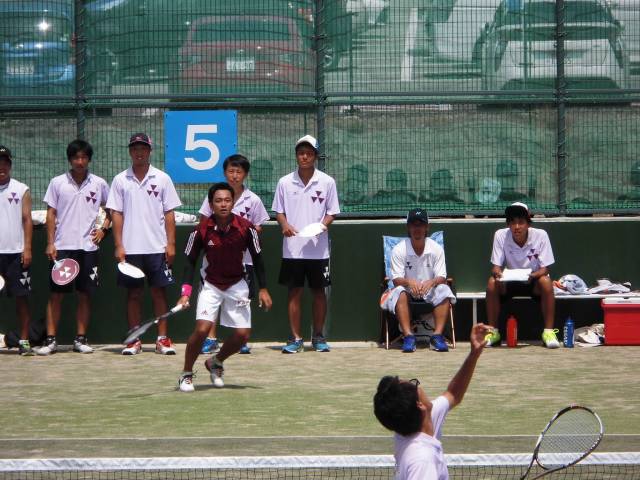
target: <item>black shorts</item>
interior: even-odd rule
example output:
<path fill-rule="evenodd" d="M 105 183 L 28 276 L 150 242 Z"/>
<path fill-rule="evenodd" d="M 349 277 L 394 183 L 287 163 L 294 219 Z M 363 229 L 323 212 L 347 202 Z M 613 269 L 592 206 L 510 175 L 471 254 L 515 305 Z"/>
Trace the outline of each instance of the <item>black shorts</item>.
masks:
<path fill-rule="evenodd" d="M 505 282 L 505 293 L 500 296 L 501 303 L 504 303 L 514 297 L 522 296 L 523 297 L 531 297 L 533 300 L 538 301 L 540 300 L 540 296 L 534 293 L 534 288 L 536 284 L 536 281 L 528 282 L 513 282 Z"/>
<path fill-rule="evenodd" d="M 99 258 L 99 251 L 69 250 L 58 250 L 56 259 L 61 260 L 67 258 L 71 258 L 77 261 L 79 265 L 79 272 L 75 280 L 65 285 L 56 285 L 49 274 L 49 283 L 51 292 L 60 293 L 71 293 L 74 289 L 78 291 L 86 293 L 90 295 L 94 293 L 99 285 L 99 276 L 98 272 Z M 52 270 L 54 263 L 50 261 L 49 272 Z"/>
<path fill-rule="evenodd" d="M 22 254 L 17 253 L 13 254 L 0 254 L 0 274 L 5 280 L 5 286 L 3 292 L 10 296 L 21 297 L 28 295 L 31 291 L 31 278 L 30 267 L 26 269 L 22 267 L 21 258 Z"/>
<path fill-rule="evenodd" d="M 171 267 L 169 267 L 166 261 L 166 257 L 164 253 L 155 253 L 153 254 L 127 254 L 125 258 L 127 262 L 139 268 L 144 272 L 147 282 L 150 287 L 165 287 L 174 283 Z M 117 280 L 117 285 L 126 288 L 140 288 L 144 287 L 144 278 L 140 279 L 132 278 L 123 274 L 118 269 Z"/>
<path fill-rule="evenodd" d="M 279 276 L 279 283 L 290 288 L 305 287 L 305 278 L 310 288 L 323 288 L 331 285 L 329 259 L 293 259 L 283 258 Z"/>

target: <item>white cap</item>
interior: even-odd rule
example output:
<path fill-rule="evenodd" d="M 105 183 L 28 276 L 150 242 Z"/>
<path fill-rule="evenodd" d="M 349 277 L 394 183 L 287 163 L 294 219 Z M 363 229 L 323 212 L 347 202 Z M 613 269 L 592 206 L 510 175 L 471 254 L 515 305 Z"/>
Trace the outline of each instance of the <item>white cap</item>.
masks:
<path fill-rule="evenodd" d="M 295 149 L 297 149 L 299 145 L 304 144 L 309 144 L 316 152 L 317 153 L 319 149 L 319 147 L 318 142 L 316 138 L 310 135 L 306 135 L 297 140 L 297 141 L 295 145 Z"/>

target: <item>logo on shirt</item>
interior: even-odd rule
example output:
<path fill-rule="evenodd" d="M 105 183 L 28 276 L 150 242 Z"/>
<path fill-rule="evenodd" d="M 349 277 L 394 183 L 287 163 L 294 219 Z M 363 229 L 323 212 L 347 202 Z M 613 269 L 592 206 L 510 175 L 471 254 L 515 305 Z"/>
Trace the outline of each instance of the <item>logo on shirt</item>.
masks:
<path fill-rule="evenodd" d="M 209 246 L 213 246 L 215 245 L 213 241 L 210 239 L 207 244 Z"/>
<path fill-rule="evenodd" d="M 11 192 L 9 197 L 8 200 L 10 204 L 13 202 L 17 203 L 16 204 L 16 206 L 19 202 L 19 198 L 17 194 L 17 192 Z"/>
<path fill-rule="evenodd" d="M 92 202 L 94 205 L 97 201 L 96 194 L 96 192 L 89 192 L 89 196 L 86 196 L 85 198 L 87 202 L 88 203 Z"/>
<path fill-rule="evenodd" d="M 411 270 L 414 267 L 411 264 L 411 262 L 407 261 L 406 260 L 405 269 Z"/>
<path fill-rule="evenodd" d="M 311 198 L 314 203 L 317 201 L 320 203 L 321 203 L 326 199 L 321 197 L 322 192 L 320 191 L 316 191 L 316 196 L 313 196 L 312 194 Z"/>
<path fill-rule="evenodd" d="M 540 253 L 536 253 L 534 248 L 533 250 L 533 247 L 527 255 L 528 260 L 531 261 L 534 259 L 538 260 L 539 254 Z"/>
<path fill-rule="evenodd" d="M 157 198 L 160 192 L 157 189 L 156 191 L 157 185 L 155 185 L 151 184 L 150 187 L 151 189 L 147 191 L 149 195 L 149 196 L 153 195 Z"/>
<path fill-rule="evenodd" d="M 245 207 L 245 211 L 244 212 L 240 212 L 240 216 L 243 218 L 245 218 L 249 219 L 250 215 L 249 216 L 250 207 Z"/>

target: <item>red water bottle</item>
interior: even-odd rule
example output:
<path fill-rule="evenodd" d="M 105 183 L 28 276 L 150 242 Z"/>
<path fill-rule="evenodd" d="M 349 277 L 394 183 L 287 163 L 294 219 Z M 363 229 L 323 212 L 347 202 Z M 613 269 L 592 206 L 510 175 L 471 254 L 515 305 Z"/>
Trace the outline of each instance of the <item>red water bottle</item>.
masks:
<path fill-rule="evenodd" d="M 507 320 L 506 326 L 507 334 L 507 346 L 513 348 L 517 346 L 517 322 L 516 318 L 512 315 L 510 315 Z"/>

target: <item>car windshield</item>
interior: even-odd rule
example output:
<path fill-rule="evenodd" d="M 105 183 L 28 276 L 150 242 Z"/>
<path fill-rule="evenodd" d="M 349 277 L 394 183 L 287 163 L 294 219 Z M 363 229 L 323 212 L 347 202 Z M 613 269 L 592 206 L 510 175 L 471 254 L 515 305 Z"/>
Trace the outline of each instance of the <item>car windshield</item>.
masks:
<path fill-rule="evenodd" d="M 220 42 L 261 41 L 288 41 L 290 38 L 289 24 L 281 22 L 275 22 L 269 19 L 261 20 L 239 19 L 229 21 L 209 23 L 199 25 L 193 35 L 192 40 L 195 42 Z"/>
<path fill-rule="evenodd" d="M 25 41 L 42 42 L 67 42 L 70 40 L 72 28 L 70 21 L 64 17 L 36 16 L 32 13 L 28 14 L 12 13 L 4 13 L 0 18 L 0 38 L 5 42 Z"/>
<path fill-rule="evenodd" d="M 497 22 L 503 25 L 519 25 L 525 22 L 529 24 L 554 24 L 556 21 L 555 2 L 529 2 L 525 0 L 512 0 L 507 2 L 502 21 Z M 570 1 L 564 3 L 565 7 L 565 23 L 571 23 L 614 22 L 610 13 L 604 6 L 597 2 L 589 1 Z M 524 1 L 524 9 L 522 9 L 522 3 Z"/>

